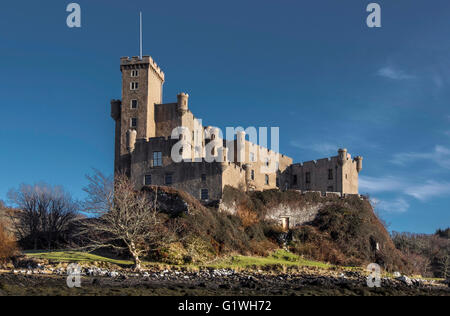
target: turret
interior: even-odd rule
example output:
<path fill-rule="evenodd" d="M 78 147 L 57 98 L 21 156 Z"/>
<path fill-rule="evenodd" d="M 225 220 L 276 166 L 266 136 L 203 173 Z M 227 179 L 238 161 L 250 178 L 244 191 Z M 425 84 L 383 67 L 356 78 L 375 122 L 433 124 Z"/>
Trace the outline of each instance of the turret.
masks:
<path fill-rule="evenodd" d="M 127 144 L 126 142 L 128 152 L 130 153 L 133 152 L 135 147 L 137 134 L 136 130 L 132 129 L 130 129 L 127 131 L 126 138 Z"/>
<path fill-rule="evenodd" d="M 356 162 L 356 167 L 358 174 L 362 169 L 362 164 L 363 158 L 362 156 L 358 156 L 354 159 Z"/>
<path fill-rule="evenodd" d="M 246 133 L 243 131 L 237 131 L 236 133 L 237 153 L 237 163 L 243 163 L 246 161 L 245 158 L 245 143 Z"/>
<path fill-rule="evenodd" d="M 344 165 L 347 159 L 347 149 L 343 148 L 345 149 L 339 149 L 338 152 L 338 160 L 340 165 Z"/>
<path fill-rule="evenodd" d="M 111 116 L 114 120 L 115 121 L 119 120 L 121 115 L 121 100 L 111 100 Z"/>
<path fill-rule="evenodd" d="M 252 164 L 249 163 L 245 163 L 243 167 L 245 171 L 246 181 L 247 185 L 248 184 L 252 181 L 251 176 Z"/>
<path fill-rule="evenodd" d="M 183 111 L 181 112 L 186 112 L 188 109 L 188 103 L 189 95 L 183 92 L 177 95 L 177 97 L 178 103 L 177 101 L 178 106 L 178 110 Z"/>

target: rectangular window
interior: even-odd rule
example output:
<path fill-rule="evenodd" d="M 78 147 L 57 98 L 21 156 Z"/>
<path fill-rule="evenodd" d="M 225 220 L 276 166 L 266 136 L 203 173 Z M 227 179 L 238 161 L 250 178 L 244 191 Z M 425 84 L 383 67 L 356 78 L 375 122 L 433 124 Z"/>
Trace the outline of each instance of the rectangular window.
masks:
<path fill-rule="evenodd" d="M 307 184 L 311 183 L 311 174 L 310 172 L 306 172 L 305 177 L 305 181 Z"/>
<path fill-rule="evenodd" d="M 165 184 L 167 185 L 171 185 L 173 183 L 173 179 L 172 174 L 166 174 L 165 177 Z"/>
<path fill-rule="evenodd" d="M 202 174 L 201 177 L 201 179 L 204 183 L 206 180 L 206 174 Z"/>
<path fill-rule="evenodd" d="M 255 180 L 255 174 L 254 170 L 251 170 L 251 180 Z"/>
<path fill-rule="evenodd" d="M 204 201 L 209 199 L 209 194 L 208 189 L 201 189 L 201 200 L 205 200 Z"/>
<path fill-rule="evenodd" d="M 334 190 L 333 186 L 329 186 L 327 189 L 327 192 L 333 192 Z"/>
<path fill-rule="evenodd" d="M 297 175 L 294 175 L 293 178 L 293 185 L 297 185 Z"/>
<path fill-rule="evenodd" d="M 328 180 L 333 180 L 333 169 L 328 169 Z"/>
<path fill-rule="evenodd" d="M 139 75 L 139 71 L 137 70 L 132 70 L 131 73 L 131 77 L 138 77 Z"/>
<path fill-rule="evenodd" d="M 138 90 L 138 82 L 131 82 L 130 85 L 130 90 Z"/>
<path fill-rule="evenodd" d="M 162 160 L 162 152 L 153 152 L 153 166 L 156 167 L 161 166 L 163 165 Z"/>
<path fill-rule="evenodd" d="M 265 184 L 268 185 L 269 185 L 269 175 L 265 175 Z"/>
<path fill-rule="evenodd" d="M 137 109 L 138 105 L 138 100 L 131 100 L 131 109 Z"/>
<path fill-rule="evenodd" d="M 130 123 L 130 127 L 135 128 L 137 127 L 137 118 L 131 118 Z"/>
<path fill-rule="evenodd" d="M 146 185 L 147 186 L 152 184 L 152 179 L 151 175 L 145 175 L 144 178 L 144 185 Z"/>

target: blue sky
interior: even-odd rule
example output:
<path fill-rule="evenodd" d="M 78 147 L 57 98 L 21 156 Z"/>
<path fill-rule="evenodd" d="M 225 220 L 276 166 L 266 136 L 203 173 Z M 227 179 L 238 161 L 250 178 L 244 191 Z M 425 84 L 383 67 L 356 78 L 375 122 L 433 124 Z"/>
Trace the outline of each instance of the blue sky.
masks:
<path fill-rule="evenodd" d="M 152 56 L 166 73 L 164 102 L 174 101 L 178 92 L 185 91 L 190 94 L 190 109 L 208 125 L 224 126 L 280 126 L 281 151 L 298 162 L 335 155 L 338 147 L 345 146 L 351 154 L 364 156 L 364 169 L 360 176 L 360 193 L 368 193 L 376 202 L 376 209 L 390 225 L 389 230 L 429 233 L 450 225 L 450 38 L 450 2 L 442 0 L 412 0 L 378 1 L 382 9 L 382 29 L 370 29 L 365 25 L 367 1 L 356 0 L 284 1 L 172 1 L 77 1 L 82 7 L 82 28 L 70 30 L 65 23 L 67 15 L 65 8 L 70 1 L 3 1 L 0 6 L 0 145 L 0 199 L 6 199 L 7 190 L 20 184 L 41 181 L 63 185 L 78 198 L 83 198 L 84 176 L 94 168 L 111 174 L 113 163 L 113 122 L 109 115 L 109 99 L 120 98 L 119 57 L 138 55 L 138 13 L 141 8 L 144 15 L 144 53 Z"/>

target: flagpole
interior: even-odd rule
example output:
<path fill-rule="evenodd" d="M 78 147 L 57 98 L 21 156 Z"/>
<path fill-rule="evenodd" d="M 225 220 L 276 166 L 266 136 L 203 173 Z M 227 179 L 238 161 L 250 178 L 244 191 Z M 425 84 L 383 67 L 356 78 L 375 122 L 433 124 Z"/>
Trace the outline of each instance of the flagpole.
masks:
<path fill-rule="evenodd" d="M 141 55 L 143 54 L 142 51 L 142 12 L 140 12 L 140 57 L 141 61 L 143 56 Z"/>

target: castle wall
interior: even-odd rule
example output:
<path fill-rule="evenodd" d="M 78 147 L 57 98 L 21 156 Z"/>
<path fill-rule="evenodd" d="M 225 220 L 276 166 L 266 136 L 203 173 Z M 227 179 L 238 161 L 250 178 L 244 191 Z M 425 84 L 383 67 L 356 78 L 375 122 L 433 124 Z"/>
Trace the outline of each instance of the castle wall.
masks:
<path fill-rule="evenodd" d="M 222 167 L 220 163 L 194 162 L 185 162 L 175 163 L 170 159 L 172 145 L 179 140 L 166 139 L 162 137 L 158 138 L 153 138 L 148 141 L 138 141 L 132 156 L 131 167 L 131 178 L 137 190 L 144 186 L 144 179 L 146 175 L 151 175 L 152 185 L 168 185 L 166 182 L 166 175 L 171 175 L 172 182 L 169 186 L 188 192 L 196 198 L 201 199 L 201 189 L 208 189 L 209 200 L 220 200 L 222 192 Z M 162 152 L 163 167 L 154 166 L 153 159 L 153 154 L 156 150 Z"/>
<path fill-rule="evenodd" d="M 156 137 L 170 137 L 172 132 L 174 128 L 181 126 L 181 119 L 179 113 L 177 109 L 177 103 L 170 103 L 166 104 L 155 104 L 155 115 L 156 133 Z"/>
<path fill-rule="evenodd" d="M 359 186 L 358 181 L 359 174 L 357 170 L 357 162 L 353 160 L 352 160 L 350 156 L 349 158 L 343 166 L 342 169 L 342 176 L 343 180 L 342 183 L 343 189 L 342 189 L 344 193 L 349 194 L 358 194 L 359 189 L 358 191 Z"/>
<path fill-rule="evenodd" d="M 338 192 L 349 194 L 358 194 L 358 177 L 357 162 L 351 158 L 351 155 L 345 152 L 345 159 L 341 160 L 339 156 L 300 163 L 291 165 L 282 177 L 284 182 L 289 184 L 288 188 L 305 191 Z"/>
<path fill-rule="evenodd" d="M 291 166 L 290 170 L 291 180 L 290 178 L 291 188 L 308 191 L 335 192 L 340 192 L 342 189 L 342 175 L 341 168 L 339 165 L 337 157 L 331 157 L 333 158 L 328 158 L 305 162 L 301 164 L 295 164 Z M 329 177 L 329 172 L 333 173 L 331 177 Z"/>
<path fill-rule="evenodd" d="M 262 190 L 273 189 L 281 186 L 282 182 L 280 176 L 292 163 L 292 158 L 286 156 L 272 151 L 246 140 L 243 143 L 243 155 L 241 163 L 237 162 L 240 156 L 238 148 L 238 139 L 233 142 L 234 150 L 233 156 L 238 165 L 242 166 L 246 169 L 248 169 L 247 180 L 249 188 L 253 190 Z M 266 175 L 269 175 L 269 184 L 266 183 Z M 269 166 L 267 167 L 266 162 L 269 158 Z M 252 180 L 252 170 L 254 176 Z M 264 153 L 262 156 L 260 152 Z M 278 158 L 278 163 L 276 162 Z"/>
<path fill-rule="evenodd" d="M 237 165 L 231 162 L 228 162 L 223 164 L 222 183 L 222 190 L 227 185 L 240 189 L 245 190 L 246 188 L 246 172 L 244 169 Z"/>

